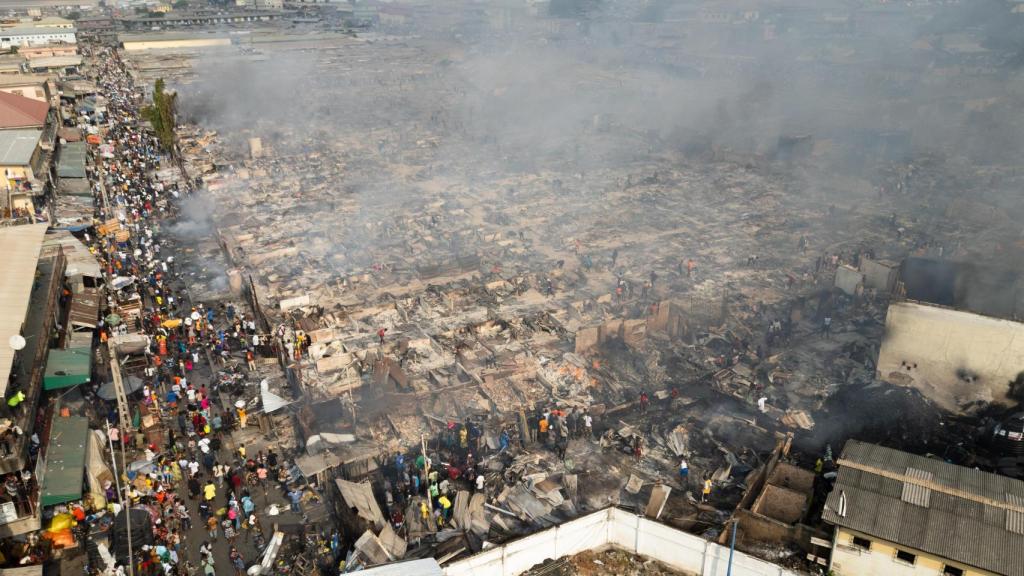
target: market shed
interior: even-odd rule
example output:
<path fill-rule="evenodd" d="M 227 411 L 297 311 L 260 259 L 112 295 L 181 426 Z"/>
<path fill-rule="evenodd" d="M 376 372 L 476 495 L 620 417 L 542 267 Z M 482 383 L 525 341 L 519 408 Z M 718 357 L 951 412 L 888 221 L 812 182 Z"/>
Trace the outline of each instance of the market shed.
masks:
<path fill-rule="evenodd" d="M 80 499 L 82 495 L 83 479 L 88 431 L 88 419 L 83 417 L 72 416 L 68 417 L 55 417 L 52 424 L 40 497 L 40 506 L 51 506 Z"/>
<path fill-rule="evenodd" d="M 65 388 L 89 382 L 91 374 L 91 365 L 92 353 L 90 348 L 85 348 L 53 349 L 49 351 L 44 378 L 44 390 L 53 390 Z"/>

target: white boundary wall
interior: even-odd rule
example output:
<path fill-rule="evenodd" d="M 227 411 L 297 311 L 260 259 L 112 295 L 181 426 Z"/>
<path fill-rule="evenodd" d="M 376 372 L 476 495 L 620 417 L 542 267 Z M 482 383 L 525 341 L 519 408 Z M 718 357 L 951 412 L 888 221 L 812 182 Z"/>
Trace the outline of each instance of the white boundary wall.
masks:
<path fill-rule="evenodd" d="M 729 548 L 616 508 L 608 508 L 485 551 L 447 565 L 444 569 L 445 576 L 517 576 L 543 561 L 577 554 L 586 550 L 614 547 L 655 559 L 675 569 L 702 576 L 726 576 L 728 567 Z M 737 576 L 797 576 L 797 573 L 737 551 L 734 555 L 732 575 Z"/>

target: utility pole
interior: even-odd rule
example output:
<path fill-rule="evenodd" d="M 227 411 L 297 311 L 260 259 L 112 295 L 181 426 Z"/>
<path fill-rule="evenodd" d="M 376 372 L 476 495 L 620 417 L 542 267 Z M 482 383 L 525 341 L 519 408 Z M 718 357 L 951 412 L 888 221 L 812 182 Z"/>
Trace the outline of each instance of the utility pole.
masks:
<path fill-rule="evenodd" d="M 120 482 L 120 474 L 117 466 L 116 455 L 109 432 L 109 423 L 108 425 L 107 436 L 111 454 L 111 458 L 114 470 L 115 484 L 118 495 L 118 502 L 121 504 L 122 510 L 125 514 L 127 531 L 129 560 L 128 567 L 128 572 L 129 576 L 134 576 L 134 561 L 132 543 L 130 515 L 130 508 L 125 506 L 124 495 Z M 122 462 L 125 462 L 124 441 L 123 437 L 120 442 L 121 448 Z"/>
<path fill-rule="evenodd" d="M 131 428 L 130 425 L 129 410 L 113 337 L 107 340 L 110 359 L 112 380 L 118 407 L 119 420 L 122 438 L 121 443 L 121 453 L 122 463 L 126 462 L 124 446 L 125 442 L 125 436 Z M 128 541 L 129 565 L 129 576 L 134 576 L 134 558 L 132 546 L 132 538 L 130 514 L 130 498 L 127 506 L 125 506 L 118 481 L 119 499 L 122 503 L 125 515 Z M 119 477 L 117 470 L 116 455 L 113 450 L 111 441 L 111 458 L 114 465 L 115 478 Z"/>
<path fill-rule="evenodd" d="M 426 487 L 428 507 L 432 515 L 433 507 L 432 498 L 430 497 L 430 493 L 428 480 L 430 469 L 430 460 L 427 454 L 425 434 L 421 434 L 421 448 L 424 459 L 424 484 Z"/>

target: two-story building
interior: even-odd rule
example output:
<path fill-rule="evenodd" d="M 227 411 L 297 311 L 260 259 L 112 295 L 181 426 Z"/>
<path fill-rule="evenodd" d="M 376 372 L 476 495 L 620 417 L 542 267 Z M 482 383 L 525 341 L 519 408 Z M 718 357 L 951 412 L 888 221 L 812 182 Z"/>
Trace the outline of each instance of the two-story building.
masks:
<path fill-rule="evenodd" d="M 37 419 L 37 413 L 54 325 L 57 317 L 66 261 L 61 250 L 42 255 L 42 246 L 47 224 L 0 227 L 0 246 L 4 246 L 5 256 L 0 265 L 0 339 L 0 395 L 4 400 L 0 405 L 0 474 L 29 470 L 38 478 L 45 465 L 45 454 L 32 455 L 29 450 Z M 38 530 L 41 524 L 38 486 L 20 486 L 16 493 L 0 495 L 0 537 L 8 537 Z M 46 438 L 42 430 L 39 438 Z"/>
<path fill-rule="evenodd" d="M 35 129 L 18 129 L 14 130 L 0 130 L 0 172 L 4 179 L 0 183 L 0 195 L 7 195 L 2 206 L 9 206 L 18 211 L 35 212 L 37 197 L 45 194 L 49 177 L 47 163 L 48 153 L 42 148 L 43 131 Z"/>
<path fill-rule="evenodd" d="M 831 557 L 831 571 L 838 576 L 856 576 L 870 574 L 893 576 L 930 575 L 955 576 L 1024 575 L 1024 481 L 961 466 L 876 445 L 850 440 L 844 447 L 838 466 L 836 483 L 825 504 L 822 519 L 835 527 Z"/>
<path fill-rule="evenodd" d="M 0 48 L 8 49 L 12 47 L 39 45 L 57 43 L 76 44 L 76 29 L 37 27 L 14 27 L 0 30 Z"/>

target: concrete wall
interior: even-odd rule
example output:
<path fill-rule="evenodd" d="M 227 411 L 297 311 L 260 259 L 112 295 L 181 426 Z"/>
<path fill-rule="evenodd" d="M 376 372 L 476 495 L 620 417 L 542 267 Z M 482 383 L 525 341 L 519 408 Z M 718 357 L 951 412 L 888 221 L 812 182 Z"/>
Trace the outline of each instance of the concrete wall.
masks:
<path fill-rule="evenodd" d="M 860 270 L 864 275 L 864 283 L 865 287 L 877 290 L 880 293 L 887 293 L 891 292 L 896 280 L 898 267 L 895 263 L 884 261 L 874 261 L 865 257 L 861 259 Z"/>
<path fill-rule="evenodd" d="M 881 347 L 877 366 L 879 377 L 893 384 L 917 387 L 926 396 L 948 410 L 964 411 L 969 403 L 980 401 L 1006 403 L 1009 384 L 1024 368 L 1024 324 L 965 312 L 909 302 L 898 302 L 889 306 L 886 322 L 886 334 Z"/>
<path fill-rule="evenodd" d="M 832 569 L 837 576 L 858 576 L 868 574 L 876 574 L 890 576 L 927 576 L 941 575 L 946 564 L 962 569 L 966 576 L 995 576 L 990 572 L 982 571 L 952 562 L 908 548 L 898 548 L 886 542 L 871 539 L 870 548 L 866 550 L 859 547 L 854 547 L 852 541 L 854 533 L 841 529 L 837 529 L 836 540 L 832 553 Z M 915 554 L 916 558 L 913 565 L 895 558 L 898 549 Z"/>
<path fill-rule="evenodd" d="M 655 559 L 677 570 L 704 576 L 725 576 L 728 570 L 729 548 L 615 508 L 609 508 L 511 542 L 447 565 L 444 570 L 446 576 L 472 576 L 483 574 L 490 576 L 515 576 L 546 560 L 573 555 L 586 550 L 614 547 Z M 737 551 L 733 559 L 732 574 L 736 576 L 796 576 L 797 573 Z"/>
<path fill-rule="evenodd" d="M 836 270 L 834 282 L 835 287 L 852 296 L 856 294 L 857 288 L 863 284 L 864 276 L 857 270 L 849 266 L 841 265 Z"/>

